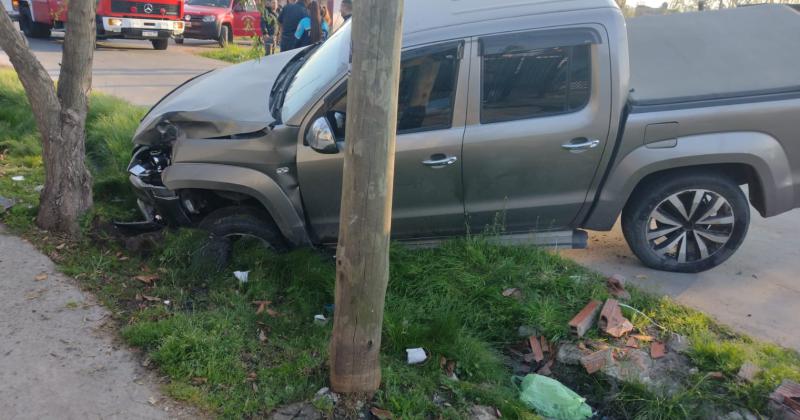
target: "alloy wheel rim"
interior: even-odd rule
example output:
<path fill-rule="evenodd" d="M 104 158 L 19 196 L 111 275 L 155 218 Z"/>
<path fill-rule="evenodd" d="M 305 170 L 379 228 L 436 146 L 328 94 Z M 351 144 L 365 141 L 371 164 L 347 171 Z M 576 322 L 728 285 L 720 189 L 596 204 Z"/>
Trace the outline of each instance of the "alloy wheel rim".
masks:
<path fill-rule="evenodd" d="M 732 237 L 736 220 L 730 203 L 722 196 L 712 191 L 699 189 L 692 189 L 676 193 L 663 200 L 650 214 L 646 231 L 646 238 L 652 252 L 660 257 L 680 263 L 694 263 L 708 259 L 725 247 Z"/>

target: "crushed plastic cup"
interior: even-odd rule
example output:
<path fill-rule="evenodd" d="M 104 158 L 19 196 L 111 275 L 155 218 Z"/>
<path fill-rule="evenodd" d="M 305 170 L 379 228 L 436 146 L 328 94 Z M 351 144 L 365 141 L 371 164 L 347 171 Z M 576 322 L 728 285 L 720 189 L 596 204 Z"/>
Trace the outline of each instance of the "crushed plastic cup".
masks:
<path fill-rule="evenodd" d="M 423 348 L 415 348 L 406 350 L 407 354 L 407 364 L 411 365 L 423 363 L 427 358 L 427 354 Z"/>
<path fill-rule="evenodd" d="M 235 278 L 242 284 L 244 284 L 248 282 L 249 276 L 249 271 L 235 271 L 234 274 Z"/>

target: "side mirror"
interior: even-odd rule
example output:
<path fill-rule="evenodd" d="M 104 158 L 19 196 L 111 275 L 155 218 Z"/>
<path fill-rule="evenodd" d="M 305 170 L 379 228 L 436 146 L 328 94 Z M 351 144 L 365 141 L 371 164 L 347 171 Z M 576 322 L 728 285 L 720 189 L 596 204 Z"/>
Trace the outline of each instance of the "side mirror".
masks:
<path fill-rule="evenodd" d="M 326 117 L 320 117 L 312 124 L 306 136 L 306 141 L 311 148 L 320 153 L 327 154 L 335 154 L 339 152 L 339 149 L 336 143 L 334 134 L 329 122 Z"/>

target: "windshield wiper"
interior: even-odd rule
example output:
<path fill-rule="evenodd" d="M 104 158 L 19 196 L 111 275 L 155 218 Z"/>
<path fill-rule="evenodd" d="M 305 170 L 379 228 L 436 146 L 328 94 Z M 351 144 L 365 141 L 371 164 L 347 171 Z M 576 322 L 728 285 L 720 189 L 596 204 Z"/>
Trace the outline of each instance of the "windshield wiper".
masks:
<path fill-rule="evenodd" d="M 278 76 L 270 94 L 271 102 L 270 101 L 272 117 L 279 121 L 281 120 L 280 112 L 283 106 L 284 100 L 289 87 L 295 76 L 310 55 L 320 47 L 321 43 L 319 43 L 314 46 L 308 48 L 304 51 L 300 53 L 287 64 Z"/>

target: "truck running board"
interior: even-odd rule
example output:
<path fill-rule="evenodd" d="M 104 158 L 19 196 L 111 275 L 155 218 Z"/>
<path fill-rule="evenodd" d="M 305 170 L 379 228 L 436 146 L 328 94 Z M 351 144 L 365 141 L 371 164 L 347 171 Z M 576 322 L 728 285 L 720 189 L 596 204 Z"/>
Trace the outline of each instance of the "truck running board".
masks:
<path fill-rule="evenodd" d="M 486 236 L 489 242 L 501 245 L 518 246 L 522 245 L 527 246 L 534 246 L 559 249 L 586 249 L 588 241 L 588 232 L 577 229 L 575 230 L 539 232 L 535 232 L 520 234 L 508 234 L 504 235 Z M 405 241 L 401 241 L 403 244 L 413 248 L 432 248 L 449 239 L 428 239 Z"/>

